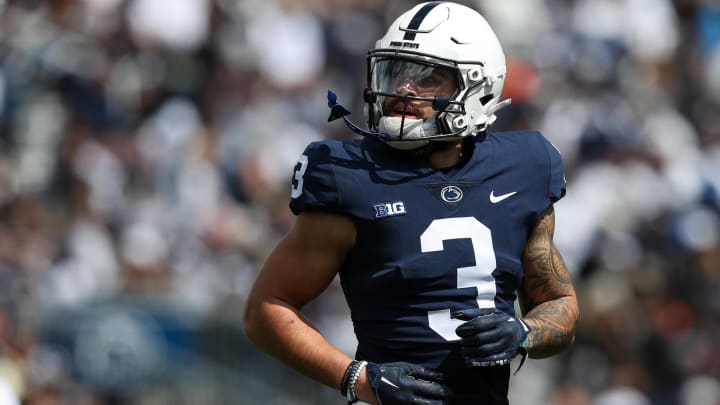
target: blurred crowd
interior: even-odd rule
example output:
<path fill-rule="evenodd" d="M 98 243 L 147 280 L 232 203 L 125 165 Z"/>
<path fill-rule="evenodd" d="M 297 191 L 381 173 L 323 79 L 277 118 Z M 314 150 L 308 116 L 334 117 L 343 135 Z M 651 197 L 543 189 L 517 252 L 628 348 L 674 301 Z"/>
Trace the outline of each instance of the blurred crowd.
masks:
<path fill-rule="evenodd" d="M 268 251 L 293 222 L 287 207 L 291 169 L 308 141 L 354 136 L 340 123 L 327 124 L 326 90 L 333 89 L 361 123 L 366 54 L 393 18 L 417 2 L 400 0 L 0 0 L 0 404 L 341 404 L 339 394 L 288 370 L 249 346 L 240 325 L 244 299 Z M 513 405 L 720 405 L 720 3 L 712 0 L 460 0 L 482 12 L 496 30 L 507 54 L 508 74 L 504 92 L 514 103 L 501 111 L 494 129 L 539 129 L 563 152 L 569 193 L 556 207 L 556 241 L 573 273 L 581 304 L 581 319 L 574 348 L 552 359 L 532 361 L 510 382 Z M 346 306 L 336 283 L 305 311 L 332 342 L 351 355 L 355 344 Z"/>

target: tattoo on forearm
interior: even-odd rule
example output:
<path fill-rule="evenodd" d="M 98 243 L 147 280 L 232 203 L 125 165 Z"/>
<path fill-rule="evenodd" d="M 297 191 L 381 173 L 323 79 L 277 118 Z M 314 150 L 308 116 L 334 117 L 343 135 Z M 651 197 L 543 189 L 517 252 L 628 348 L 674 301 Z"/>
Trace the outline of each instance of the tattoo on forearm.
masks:
<path fill-rule="evenodd" d="M 552 241 L 554 230 L 554 213 L 551 206 L 543 215 L 527 242 L 524 256 L 525 278 L 520 294 L 520 298 L 526 318 L 534 329 L 528 338 L 528 346 L 532 357 L 545 357 L 556 353 L 570 345 L 574 338 L 574 328 L 579 315 L 574 290 L 569 272 L 563 259 Z"/>
<path fill-rule="evenodd" d="M 564 298 L 557 300 L 547 302 L 539 305 L 526 314 L 526 318 L 531 318 L 535 321 L 532 325 L 534 330 L 528 337 L 528 347 L 533 358 L 540 358 L 550 356 L 564 349 L 572 343 L 574 339 L 574 327 L 577 316 L 576 308 L 573 302 L 565 302 L 570 298 Z"/>

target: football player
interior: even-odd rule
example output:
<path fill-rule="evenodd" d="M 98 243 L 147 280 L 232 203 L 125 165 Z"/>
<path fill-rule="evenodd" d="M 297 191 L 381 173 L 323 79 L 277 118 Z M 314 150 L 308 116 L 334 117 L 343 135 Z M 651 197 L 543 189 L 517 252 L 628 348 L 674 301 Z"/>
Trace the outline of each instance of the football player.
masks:
<path fill-rule="evenodd" d="M 564 170 L 559 152 L 538 131 L 489 132 L 496 111 L 510 102 L 500 100 L 506 70 L 503 50 L 486 20 L 473 9 L 452 2 L 430 2 L 417 5 L 397 18 L 367 57 L 367 129 L 350 122 L 347 112 L 329 92 L 330 119 L 342 119 L 363 138 L 346 141 L 323 141 L 311 143 L 300 157 L 293 173 L 290 208 L 298 216 L 294 226 L 268 257 L 247 301 L 244 330 L 255 344 L 288 365 L 326 385 L 338 388 L 350 403 L 393 404 L 507 404 L 511 360 L 516 356 L 540 358 L 558 353 L 572 344 L 578 313 L 576 295 L 565 263 L 553 242 L 554 222 L 553 203 L 565 195 Z M 359 343 L 353 360 L 328 342 L 299 310 L 323 292 L 338 274 Z M 519 298 L 522 317 L 515 313 L 515 298 Z"/>

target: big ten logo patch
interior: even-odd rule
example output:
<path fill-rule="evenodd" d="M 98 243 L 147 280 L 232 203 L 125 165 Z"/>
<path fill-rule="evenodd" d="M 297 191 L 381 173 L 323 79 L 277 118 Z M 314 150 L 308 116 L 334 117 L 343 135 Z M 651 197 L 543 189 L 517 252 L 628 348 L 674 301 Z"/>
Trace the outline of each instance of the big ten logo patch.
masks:
<path fill-rule="evenodd" d="M 375 217 L 378 218 L 400 215 L 406 215 L 406 210 L 404 204 L 404 202 L 400 201 L 392 202 L 374 204 L 373 208 L 375 212 Z"/>

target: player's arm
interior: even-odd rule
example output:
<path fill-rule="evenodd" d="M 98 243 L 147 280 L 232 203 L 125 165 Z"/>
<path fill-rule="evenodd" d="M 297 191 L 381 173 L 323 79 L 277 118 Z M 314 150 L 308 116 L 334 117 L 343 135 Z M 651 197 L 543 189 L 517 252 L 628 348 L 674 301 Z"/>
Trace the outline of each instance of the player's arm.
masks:
<path fill-rule="evenodd" d="M 283 362 L 308 376 L 333 388 L 339 388 L 352 359 L 330 344 L 310 322 L 299 312 L 302 306 L 319 295 L 332 281 L 355 242 L 355 228 L 351 220 L 343 216 L 317 213 L 302 213 L 293 228 L 271 253 L 253 287 L 247 302 L 244 317 L 245 332 L 258 347 Z M 377 404 L 380 397 L 384 403 L 410 404 L 419 403 L 439 405 L 451 392 L 439 383 L 440 374 L 417 365 L 406 363 L 377 364 L 370 363 L 362 369 L 354 386 L 357 397 L 366 403 Z"/>
<path fill-rule="evenodd" d="M 520 290 L 519 298 L 525 321 L 532 330 L 527 337 L 527 347 L 530 357 L 541 358 L 553 355 L 567 348 L 574 340 L 575 327 L 579 316 L 578 303 L 570 275 L 563 259 L 553 241 L 555 222 L 552 204 L 540 217 L 526 244 L 523 257 L 524 281 Z"/>
<path fill-rule="evenodd" d="M 314 326 L 301 314 L 300 309 L 326 289 L 336 275 L 348 252 L 355 244 L 355 228 L 351 220 L 345 216 L 323 213 L 305 212 L 298 216 L 294 226 L 269 255 L 249 295 L 244 314 L 244 330 L 251 341 L 264 351 L 288 365 L 316 380 L 334 388 L 339 388 L 344 373 L 352 359 L 328 342 Z"/>

